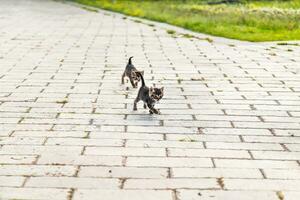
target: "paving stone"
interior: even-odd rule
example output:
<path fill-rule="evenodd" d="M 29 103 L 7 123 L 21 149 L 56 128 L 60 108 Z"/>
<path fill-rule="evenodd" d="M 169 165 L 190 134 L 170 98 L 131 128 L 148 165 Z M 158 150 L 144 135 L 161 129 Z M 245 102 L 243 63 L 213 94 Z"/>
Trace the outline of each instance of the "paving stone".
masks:
<path fill-rule="evenodd" d="M 135 133 L 125 132 L 127 133 L 121 132 L 91 132 L 89 135 L 90 138 L 113 138 L 120 139 L 145 140 L 153 140 L 162 141 L 163 139 L 163 135 L 161 134 L 143 133 Z"/>
<path fill-rule="evenodd" d="M 107 189 L 117 189 L 119 184 L 119 183 L 118 179 L 99 179 L 95 178 L 71 177 L 32 177 L 26 182 L 25 187 L 44 188 L 85 188 L 89 188 L 94 189 L 92 188 Z"/>
<path fill-rule="evenodd" d="M 72 166 L 56 166 L 36 165 L 1 165 L 0 168 L 0 175 L 5 176 L 3 175 L 10 176 L 72 176 L 76 173 L 76 168 Z"/>
<path fill-rule="evenodd" d="M 60 145 L 67 146 L 113 146 L 121 146 L 123 145 L 123 141 L 119 139 L 98 139 L 80 138 L 49 138 L 46 143 L 46 145 L 57 145 L 62 146 Z"/>
<path fill-rule="evenodd" d="M 76 146 L 40 146 L 34 145 L 36 146 L 24 145 L 4 145 L 0 150 L 0 154 L 9 154 L 13 155 L 17 154 L 22 155 L 38 155 L 48 153 L 55 153 L 59 155 L 62 154 L 62 155 L 66 154 L 71 155 L 78 155 L 82 152 L 83 148 L 84 147 Z"/>
<path fill-rule="evenodd" d="M 240 142 L 240 138 L 238 136 L 234 135 L 207 135 L 203 134 L 197 135 L 191 135 L 185 134 L 187 135 L 177 134 L 167 134 L 166 136 L 168 140 L 185 141 L 194 141 L 198 142 L 200 141 L 205 142 L 212 141 L 212 142 L 216 141 L 233 142 Z"/>
<path fill-rule="evenodd" d="M 65 200 L 69 194 L 70 190 L 69 189 L 41 188 L 20 188 L 4 187 L 0 187 L 0 198 L 3 199 L 26 199 L 45 200 Z"/>
<path fill-rule="evenodd" d="M 51 129 L 52 125 L 46 124 L 0 124 L 0 131 L 14 130 L 19 131 L 47 131 Z"/>
<path fill-rule="evenodd" d="M 280 144 L 268 143 L 247 143 L 243 142 L 239 143 L 225 142 L 206 142 L 206 147 L 209 149 L 227 149 L 246 150 L 277 150 L 281 151 L 284 150 L 282 146 Z"/>
<path fill-rule="evenodd" d="M 180 148 L 204 148 L 203 143 L 199 142 L 185 141 L 184 140 L 180 141 L 154 141 L 148 140 L 150 141 L 144 140 L 127 140 L 126 145 L 128 147 L 142 147 L 147 148 L 156 147 L 161 148 L 165 147 L 165 148 L 169 147 Z"/>
<path fill-rule="evenodd" d="M 271 178 L 278 179 L 299 179 L 300 175 L 300 170 L 298 169 L 265 169 L 264 172 L 267 178 L 273 179 Z"/>
<path fill-rule="evenodd" d="M 39 137 L 56 138 L 81 138 L 86 137 L 87 133 L 88 132 L 80 131 L 14 131 L 12 135 L 14 136 L 33 137 Z"/>
<path fill-rule="evenodd" d="M 94 190 L 80 189 L 80 190 L 74 192 L 74 199 L 77 200 L 88 200 L 92 199 L 96 197 L 105 197 L 106 200 L 113 200 L 118 199 L 127 200 L 138 199 L 151 200 L 158 199 L 171 200 L 173 199 L 172 194 L 172 192 L 168 190 L 164 191 L 158 190 Z"/>
<path fill-rule="evenodd" d="M 165 178 L 169 175 L 166 168 L 151 168 L 125 167 L 81 167 L 79 174 L 79 177 L 97 177 L 104 178 L 102 177 L 113 178 Z"/>
<path fill-rule="evenodd" d="M 300 152 L 287 152 L 269 151 L 251 151 L 252 154 L 254 158 L 259 159 L 265 159 L 282 160 L 299 160 L 300 158 Z"/>
<path fill-rule="evenodd" d="M 92 156 L 86 155 L 66 155 L 48 154 L 44 154 L 40 158 L 39 157 L 38 164 L 57 165 L 95 165 L 114 166 L 118 166 L 122 165 L 122 157 L 118 156 L 98 156 L 90 155 Z"/>
<path fill-rule="evenodd" d="M 3 164 L 29 164 L 34 163 L 37 158 L 37 156 L 20 155 L 4 155 L 6 154 L 2 155 L 0 153 L 0 163 Z"/>
<path fill-rule="evenodd" d="M 227 150 L 207 149 L 190 149 L 168 148 L 168 153 L 170 156 L 183 157 L 199 157 L 218 158 L 250 158 L 250 156 L 247 151 L 239 150 Z"/>
<path fill-rule="evenodd" d="M 167 126 L 171 126 L 188 127 L 216 127 L 214 128 L 221 127 L 232 127 L 230 123 L 231 122 L 225 121 L 166 121 L 163 123 Z"/>
<path fill-rule="evenodd" d="M 172 168 L 172 176 L 178 178 L 218 178 L 222 177 L 227 178 L 262 178 L 262 176 L 259 170 L 255 169 L 241 169 L 215 168 Z"/>
<path fill-rule="evenodd" d="M 150 130 L 149 128 L 140 126 L 141 127 L 132 126 L 128 126 L 128 131 L 131 132 L 138 132 L 155 133 L 165 133 L 176 134 L 174 133 L 182 134 L 186 133 L 187 134 L 193 134 L 198 132 L 196 128 L 192 129 L 194 128 L 175 127 L 152 127 Z"/>
<path fill-rule="evenodd" d="M 237 116 L 221 115 L 195 115 L 197 120 L 204 121 L 210 120 L 223 121 L 261 121 L 255 116 Z"/>
<path fill-rule="evenodd" d="M 270 190 L 275 190 L 279 191 L 283 190 L 292 191 L 297 191 L 299 188 L 299 180 L 265 180 L 267 179 L 259 180 L 251 179 L 247 180 L 243 179 L 226 179 L 224 180 L 225 184 L 225 187 L 230 190 L 256 190 L 254 191 L 261 190 L 267 191 Z"/>
<path fill-rule="evenodd" d="M 299 152 L 300 150 L 300 145 L 298 144 L 286 144 L 286 147 L 292 151 L 294 152 L 295 151 Z"/>
<path fill-rule="evenodd" d="M 124 188 L 127 189 L 181 189 L 185 188 L 198 189 L 217 189 L 220 187 L 217 183 L 215 179 L 130 179 L 125 182 Z"/>
<path fill-rule="evenodd" d="M 284 121 L 282 122 L 263 122 L 258 123 L 248 122 L 233 122 L 235 127 L 240 128 L 267 128 L 271 129 L 272 128 L 285 129 L 289 128 L 294 129 L 300 129 L 299 123 L 285 123 Z"/>
<path fill-rule="evenodd" d="M 26 137 L 0 137 L 0 145 L 42 145 L 44 143 L 45 139 L 45 138 Z"/>
<path fill-rule="evenodd" d="M 85 154 L 88 155 L 109 155 L 128 156 L 165 156 L 165 149 L 161 148 L 141 148 L 135 147 L 137 148 L 129 147 L 87 147 L 85 151 Z"/>
<path fill-rule="evenodd" d="M 270 131 L 271 130 L 265 129 L 249 129 L 231 128 L 204 128 L 200 130 L 205 134 L 210 134 L 223 135 L 221 134 L 228 135 L 263 135 L 267 136 L 270 135 L 270 136 L 272 135 Z"/>
<path fill-rule="evenodd" d="M 11 131 L 0 131 L 0 135 L 1 137 L 4 136 L 8 136 L 13 132 Z"/>
<path fill-rule="evenodd" d="M 264 111 L 256 110 L 246 110 L 248 111 L 242 110 L 225 110 L 225 111 L 228 115 L 243 116 L 288 116 L 287 112 L 283 111 L 273 110 L 262 110 Z"/>
<path fill-rule="evenodd" d="M 250 160 L 232 159 L 216 159 L 214 160 L 217 167 L 234 168 L 257 168 L 278 169 L 296 169 L 300 166 L 294 161 L 290 161 L 266 160 Z"/>
<path fill-rule="evenodd" d="M 127 166 L 142 166 L 147 167 L 145 166 L 156 167 L 212 167 L 212 163 L 210 159 L 206 158 L 183 158 L 185 157 L 179 158 L 169 157 L 165 158 L 149 157 L 150 158 L 142 157 L 128 157 L 127 160 Z"/>
<path fill-rule="evenodd" d="M 241 199 L 246 200 L 260 199 L 269 200 L 277 200 L 277 197 L 275 192 L 263 191 L 257 191 L 253 192 L 245 191 L 219 191 L 199 190 L 179 190 L 178 195 L 178 197 L 182 200 L 197 200 L 201 198 L 201 199 L 206 200 L 222 200 L 226 199 L 237 200 Z"/>
<path fill-rule="evenodd" d="M 300 192 L 296 191 L 298 192 L 290 191 L 284 191 L 283 193 L 285 198 L 291 200 L 295 200 L 299 199 L 300 195 Z"/>
<path fill-rule="evenodd" d="M 141 23 L 136 23 L 135 18 L 102 10 L 92 12 L 80 5 L 68 2 L 30 0 L 26 1 L 1 1 L 0 12 L 0 27 L 5 27 L 0 32 L 0 199 L 100 199 L 175 199 L 182 200 L 205 199 L 249 199 L 278 200 L 276 192 L 281 191 L 286 200 L 299 200 L 299 138 L 300 95 L 299 78 L 300 60 L 297 56 L 300 52 L 298 46 L 279 46 L 271 50 L 278 56 L 270 56 L 266 50 L 278 42 L 253 43 L 222 38 L 196 33 L 166 24 L 139 19 Z M 121 84 L 121 77 L 129 56 L 134 56 L 133 62 L 139 70 L 144 70 L 146 84 L 165 88 L 163 99 L 155 106 L 161 110 L 161 115 L 152 115 L 139 104 L 139 111 L 133 111 L 133 103 L 138 90 L 130 87 L 130 83 Z M 182 34 L 191 34 L 201 38 L 211 38 L 214 42 L 181 37 Z M 223 177 L 226 190 L 222 190 L 219 181 Z M 175 30 L 177 36 L 173 37 L 165 30 Z M 292 53 L 286 50 L 292 48 Z"/>
<path fill-rule="evenodd" d="M 282 129 L 274 129 L 274 132 L 276 136 L 289 136 L 293 137 L 295 136 L 299 137 L 300 136 L 300 132 L 298 130 Z"/>
<path fill-rule="evenodd" d="M 0 176 L 0 187 L 20 187 L 23 183 L 25 181 L 25 177 L 19 176 Z"/>
<path fill-rule="evenodd" d="M 274 137 L 254 136 L 245 136 L 243 137 L 246 142 L 258 142 L 275 143 L 292 143 L 299 144 L 300 142 L 300 137 Z"/>

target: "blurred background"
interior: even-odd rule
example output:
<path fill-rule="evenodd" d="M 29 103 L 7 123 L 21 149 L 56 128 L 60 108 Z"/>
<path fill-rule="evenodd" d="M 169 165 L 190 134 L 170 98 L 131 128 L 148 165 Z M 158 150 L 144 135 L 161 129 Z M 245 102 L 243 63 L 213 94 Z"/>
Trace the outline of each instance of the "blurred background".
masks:
<path fill-rule="evenodd" d="M 210 34 L 218 36 L 243 40 L 252 41 L 300 40 L 300 0 L 71 0 L 85 5 L 97 7 L 122 13 L 132 16 L 140 17 L 157 21 L 168 23 L 189 29 L 198 32 Z"/>

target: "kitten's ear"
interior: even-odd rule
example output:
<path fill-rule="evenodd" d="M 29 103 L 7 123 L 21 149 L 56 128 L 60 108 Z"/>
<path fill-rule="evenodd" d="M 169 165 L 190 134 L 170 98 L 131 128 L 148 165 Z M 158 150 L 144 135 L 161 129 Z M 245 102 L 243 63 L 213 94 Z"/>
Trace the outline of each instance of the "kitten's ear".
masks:
<path fill-rule="evenodd" d="M 154 90 L 153 86 L 152 88 L 151 86 L 149 90 L 150 95 L 153 94 Z"/>
<path fill-rule="evenodd" d="M 138 71 L 143 75 L 144 75 L 144 71 Z"/>
<path fill-rule="evenodd" d="M 164 87 L 161 87 L 160 91 L 161 90 L 162 93 L 164 91 Z"/>

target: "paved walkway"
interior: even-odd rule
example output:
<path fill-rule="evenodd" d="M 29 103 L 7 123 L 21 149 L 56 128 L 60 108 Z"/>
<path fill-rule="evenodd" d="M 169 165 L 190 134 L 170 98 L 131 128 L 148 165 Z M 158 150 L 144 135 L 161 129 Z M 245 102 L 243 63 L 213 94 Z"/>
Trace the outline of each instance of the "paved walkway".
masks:
<path fill-rule="evenodd" d="M 210 37 L 213 41 L 202 39 L 208 36 L 199 34 L 200 39 L 183 37 L 185 30 L 173 27 L 126 18 L 120 15 L 102 11 L 94 12 L 69 4 L 43 0 L 0 0 L 0 199 L 15 199 L 94 200 L 241 200 L 300 200 L 300 47 L 291 45 L 280 46 L 275 43 L 256 44 Z M 151 116 L 139 105 L 139 111 L 132 112 L 133 101 L 138 90 L 128 89 L 119 82 L 128 57 L 133 55 L 137 68 L 145 71 L 146 83 L 165 87 L 165 97 L 159 105 L 162 115 Z M 173 36 L 167 33 L 166 29 L 177 30 Z"/>

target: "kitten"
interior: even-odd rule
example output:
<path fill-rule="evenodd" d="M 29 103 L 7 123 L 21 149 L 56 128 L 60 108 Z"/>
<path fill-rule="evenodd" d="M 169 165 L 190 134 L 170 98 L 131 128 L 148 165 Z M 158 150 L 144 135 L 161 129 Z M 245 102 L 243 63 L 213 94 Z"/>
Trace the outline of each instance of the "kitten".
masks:
<path fill-rule="evenodd" d="M 144 103 L 144 107 L 146 110 L 147 106 L 150 110 L 149 111 L 150 114 L 156 113 L 154 114 L 161 114 L 159 110 L 154 108 L 156 102 L 157 102 L 163 97 L 164 93 L 164 87 L 161 88 L 151 87 L 150 88 L 145 85 L 145 82 L 143 76 L 140 72 L 137 72 L 137 73 L 140 77 L 142 82 L 142 86 L 140 88 L 137 96 L 135 100 L 134 101 L 134 105 L 133 110 L 137 110 L 137 104 L 141 99 Z"/>
<path fill-rule="evenodd" d="M 137 75 L 137 72 L 141 73 L 143 76 L 144 72 L 145 71 L 138 71 L 134 66 L 132 63 L 132 60 L 130 60 L 134 57 L 130 57 L 127 64 L 124 72 L 122 76 L 122 84 L 124 84 L 124 79 L 126 75 L 129 79 L 133 88 L 136 88 L 138 85 L 139 80 L 140 82 L 140 77 L 141 76 Z"/>

